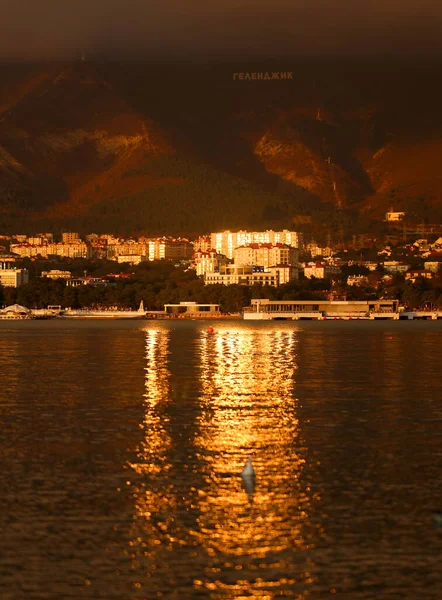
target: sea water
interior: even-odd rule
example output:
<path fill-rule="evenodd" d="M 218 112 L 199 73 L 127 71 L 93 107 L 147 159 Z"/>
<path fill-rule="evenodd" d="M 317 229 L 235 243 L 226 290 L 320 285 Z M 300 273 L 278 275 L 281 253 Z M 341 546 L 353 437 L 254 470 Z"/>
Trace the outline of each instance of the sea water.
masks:
<path fill-rule="evenodd" d="M 2 600 L 256 598 L 436 599 L 442 597 L 442 532 L 431 515 L 442 508 L 442 322 L 363 322 L 121 321 L 51 321 L 0 322 L 0 596 Z M 240 474 L 250 456 L 256 476 L 248 486 Z"/>

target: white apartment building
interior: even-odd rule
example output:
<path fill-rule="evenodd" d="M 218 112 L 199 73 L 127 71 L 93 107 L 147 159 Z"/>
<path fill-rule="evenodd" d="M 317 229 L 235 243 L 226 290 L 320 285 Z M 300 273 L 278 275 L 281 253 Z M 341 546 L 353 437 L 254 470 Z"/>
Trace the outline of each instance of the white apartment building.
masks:
<path fill-rule="evenodd" d="M 234 250 L 238 247 L 256 243 L 261 244 L 285 244 L 301 249 L 303 246 L 303 241 L 302 234 L 296 232 L 285 230 L 277 232 L 270 230 L 262 232 L 252 232 L 244 231 L 234 232 L 228 231 L 211 233 L 211 247 L 219 253 L 225 255 L 232 260 Z"/>
<path fill-rule="evenodd" d="M 78 232 L 64 232 L 66 233 L 62 233 L 62 243 L 66 243 L 75 242 L 79 240 L 79 236 Z"/>
<path fill-rule="evenodd" d="M 279 286 L 285 284 L 293 280 L 297 280 L 299 277 L 299 270 L 298 266 L 288 265 L 278 265 L 269 269 L 273 271 L 273 268 L 278 275 L 279 282 Z"/>
<path fill-rule="evenodd" d="M 203 276 L 207 273 L 215 272 L 218 267 L 223 266 L 229 263 L 229 260 L 224 256 L 217 254 L 215 250 L 204 251 L 200 250 L 194 253 L 194 262 L 196 270 L 196 274 L 199 276 Z"/>
<path fill-rule="evenodd" d="M 46 247 L 38 246 L 25 243 L 20 243 L 18 244 L 11 244 L 10 247 L 11 252 L 22 258 L 30 258 L 39 255 L 47 259 L 47 254 Z M 45 249 L 42 254 L 42 248 L 46 248 Z"/>
<path fill-rule="evenodd" d="M 390 273 L 403 273 L 407 272 L 410 268 L 411 266 L 408 264 L 402 264 L 401 262 L 397 261 L 384 261 L 383 266 L 385 271 L 389 272 Z"/>
<path fill-rule="evenodd" d="M 174 260 L 178 261 L 183 260 L 190 260 L 193 253 L 193 246 L 187 239 L 177 239 L 159 238 L 161 239 L 150 240 L 148 243 L 149 248 L 148 257 L 149 261 L 158 260 Z"/>
<path fill-rule="evenodd" d="M 46 240 L 42 237 L 40 236 L 33 236 L 27 238 L 27 243 L 31 245 L 41 246 Z"/>
<path fill-rule="evenodd" d="M 174 239 L 166 238 L 150 239 L 142 238 L 139 240 L 127 240 L 116 243 L 108 243 L 107 250 L 107 257 L 111 259 L 120 256 L 144 256 L 148 261 L 161 260 L 182 260 L 191 259 L 193 252 L 193 246 L 187 239 Z"/>
<path fill-rule="evenodd" d="M 0 284 L 4 287 L 13 287 L 15 288 L 21 285 L 27 284 L 29 281 L 29 273 L 27 269 L 0 269 Z"/>
<path fill-rule="evenodd" d="M 91 258 L 92 254 L 91 247 L 84 242 L 80 241 L 75 242 L 63 243 L 57 243 L 47 244 L 48 255 L 55 255 L 68 258 Z"/>
<path fill-rule="evenodd" d="M 226 285 L 230 285 L 234 284 L 251 286 L 256 285 L 268 285 L 276 287 L 294 279 L 298 279 L 298 268 L 291 266 L 274 267 L 265 269 L 262 267 L 255 267 L 251 265 L 237 265 L 231 264 L 219 267 L 219 272 L 206 273 L 204 279 L 205 285 L 219 284 Z"/>
<path fill-rule="evenodd" d="M 111 259 L 112 258 L 122 256 L 139 255 L 149 257 L 149 242 L 138 242 L 134 240 L 128 240 L 126 241 L 109 244 L 107 246 L 107 257 Z"/>
<path fill-rule="evenodd" d="M 306 245 L 305 248 L 311 255 L 312 259 L 313 258 L 317 256 L 331 256 L 332 252 L 331 248 L 327 246 L 323 247 L 318 246 L 315 241 L 311 243 Z"/>
<path fill-rule="evenodd" d="M 330 265 L 322 263 L 308 263 L 304 268 L 304 276 L 307 278 L 311 278 L 313 277 L 322 279 L 331 277 L 339 274 L 341 270 L 339 266 Z"/>
<path fill-rule="evenodd" d="M 415 269 L 409 271 L 405 273 L 405 279 L 414 282 L 419 278 L 431 279 L 433 278 L 435 274 L 433 271 L 429 271 L 424 269 Z"/>
<path fill-rule="evenodd" d="M 286 244 L 279 244 L 273 245 L 269 243 L 267 244 L 250 244 L 234 249 L 233 256 L 235 264 L 250 265 L 260 265 L 266 268 L 281 265 L 288 265 L 297 266 L 298 262 L 299 253 L 298 249 Z"/>
<path fill-rule="evenodd" d="M 87 240 L 91 247 L 93 255 L 99 259 L 103 259 L 108 258 L 108 243 L 107 239 L 96 236 L 96 237 Z"/>
<path fill-rule="evenodd" d="M 71 277 L 71 273 L 70 271 L 51 269 L 53 270 L 46 271 L 42 271 L 41 275 L 42 279 L 44 277 L 52 279 L 70 279 Z"/>
<path fill-rule="evenodd" d="M 204 236 L 199 236 L 193 243 L 195 253 L 196 252 L 201 251 L 205 252 L 208 252 L 212 250 L 211 241 L 211 239 L 210 235 L 202 235 Z"/>
<path fill-rule="evenodd" d="M 146 256 L 144 255 L 140 255 L 133 254 L 129 255 L 118 255 L 116 258 L 118 263 L 128 263 L 133 265 L 137 265 L 141 263 L 146 261 Z"/>
<path fill-rule="evenodd" d="M 92 253 L 91 249 L 86 243 L 79 241 L 80 242 L 64 243 L 45 243 L 41 245 L 35 245 L 26 243 L 20 244 L 11 244 L 10 248 L 12 252 L 18 255 L 22 258 L 40 256 L 43 258 L 47 258 L 52 255 L 70 258 L 90 258 Z"/>

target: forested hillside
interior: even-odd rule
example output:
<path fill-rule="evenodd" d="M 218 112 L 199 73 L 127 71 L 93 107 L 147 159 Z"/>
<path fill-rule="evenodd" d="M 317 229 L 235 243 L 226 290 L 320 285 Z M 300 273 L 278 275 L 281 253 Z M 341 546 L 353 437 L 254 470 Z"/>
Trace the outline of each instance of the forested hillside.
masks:
<path fill-rule="evenodd" d="M 439 76 L 439 63 L 298 61 L 280 65 L 111 63 L 96 59 L 68 64 L 0 65 L 0 229 L 5 232 L 72 229 L 127 234 L 197 233 L 224 228 L 296 227 L 314 235 L 365 232 L 381 227 L 386 209 L 405 210 L 407 219 L 416 222 L 442 222 L 440 161 L 442 157 L 442 122 L 440 116 L 442 86 Z M 238 73 L 277 71 L 291 72 L 291 79 L 270 81 L 238 79 Z"/>

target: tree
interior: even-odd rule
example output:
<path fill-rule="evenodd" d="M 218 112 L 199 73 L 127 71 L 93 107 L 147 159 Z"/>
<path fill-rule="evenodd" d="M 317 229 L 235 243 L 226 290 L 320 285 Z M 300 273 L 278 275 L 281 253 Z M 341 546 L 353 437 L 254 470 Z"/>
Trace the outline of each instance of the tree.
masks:
<path fill-rule="evenodd" d="M 423 307 L 430 310 L 434 310 L 435 306 L 437 305 L 438 295 L 437 291 L 435 289 L 431 289 L 426 291 L 422 293 L 421 299 L 421 303 Z"/>
<path fill-rule="evenodd" d="M 404 290 L 402 297 L 402 302 L 405 307 L 412 310 L 418 308 L 421 303 L 421 295 L 417 289 L 411 284 L 408 284 Z"/>

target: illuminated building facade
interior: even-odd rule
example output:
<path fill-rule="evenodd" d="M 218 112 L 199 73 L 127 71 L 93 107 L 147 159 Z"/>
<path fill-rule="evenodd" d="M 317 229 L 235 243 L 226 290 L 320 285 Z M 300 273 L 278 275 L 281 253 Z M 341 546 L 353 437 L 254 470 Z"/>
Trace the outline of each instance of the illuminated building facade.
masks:
<path fill-rule="evenodd" d="M 29 281 L 29 273 L 27 269 L 20 269 L 0 268 L 0 284 L 4 287 L 13 287 L 15 288 L 21 285 L 27 284 Z"/>
<path fill-rule="evenodd" d="M 298 278 L 298 268 L 291 266 L 281 266 L 266 268 L 259 266 L 231 264 L 219 267 L 219 272 L 214 272 L 206 273 L 204 280 L 206 285 L 216 284 L 229 285 L 233 284 L 250 286 L 257 285 L 268 285 L 274 287 L 284 284 L 291 280 Z"/>
<path fill-rule="evenodd" d="M 313 277 L 322 279 L 327 278 L 338 275 L 341 271 L 340 267 L 323 263 L 308 263 L 304 269 L 304 276 L 307 278 L 311 278 Z"/>
<path fill-rule="evenodd" d="M 229 258 L 233 258 L 235 249 L 250 244 L 286 244 L 295 248 L 302 249 L 303 245 L 302 233 L 287 230 L 279 231 L 267 230 L 262 232 L 252 232 L 244 231 L 234 232 L 228 231 L 213 233 L 211 235 L 211 247 L 215 249 L 218 253 L 223 254 Z"/>
<path fill-rule="evenodd" d="M 194 262 L 196 270 L 196 274 L 199 276 L 203 276 L 207 273 L 212 273 L 221 266 L 228 264 L 229 260 L 225 256 L 218 254 L 215 250 L 203 251 L 199 250 L 194 253 Z"/>
<path fill-rule="evenodd" d="M 299 253 L 298 249 L 288 245 L 279 243 L 275 245 L 268 243 L 263 244 L 253 243 L 234 249 L 233 256 L 235 264 L 252 265 L 260 265 L 267 268 L 279 265 L 288 265 L 297 266 Z"/>

